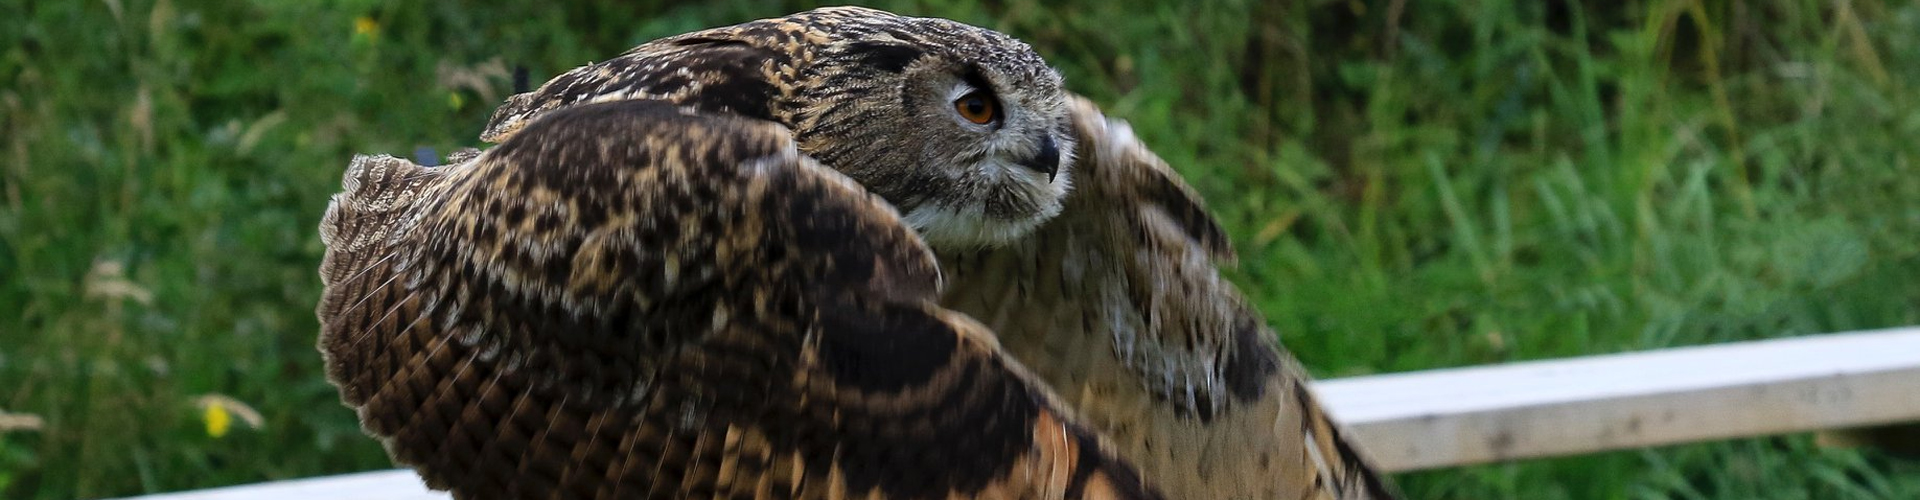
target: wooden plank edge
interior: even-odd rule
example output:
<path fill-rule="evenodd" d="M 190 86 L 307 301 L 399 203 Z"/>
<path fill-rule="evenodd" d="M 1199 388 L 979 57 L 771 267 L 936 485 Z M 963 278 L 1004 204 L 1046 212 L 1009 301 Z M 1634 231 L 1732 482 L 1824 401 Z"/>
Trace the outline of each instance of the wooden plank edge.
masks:
<path fill-rule="evenodd" d="M 124 500 L 254 500 L 259 499 L 300 500 L 450 500 L 450 495 L 445 492 L 428 490 L 412 469 L 394 469 L 298 479 L 132 497 Z"/>
<path fill-rule="evenodd" d="M 1363 450 L 1385 471 L 1404 471 L 1702 441 L 1920 421 L 1920 351 L 1883 356 L 1856 367 L 1837 359 L 1817 370 L 1799 370 L 1793 378 L 1763 377 L 1747 382 L 1676 380 L 1669 387 L 1639 379 L 1629 393 L 1569 387 L 1568 392 L 1588 392 L 1581 399 L 1564 400 L 1536 392 L 1492 406 L 1482 402 L 1456 407 L 1428 403 L 1451 397 L 1474 398 L 1470 393 L 1503 391 L 1497 383 L 1455 388 L 1414 408 L 1383 410 L 1375 394 L 1354 394 L 1355 389 L 1405 394 L 1409 386 L 1380 385 L 1386 376 L 1412 384 L 1428 384 L 1418 372 L 1330 381 L 1315 388 L 1335 420 L 1344 422 Z M 1862 346 L 1871 349 L 1873 336 L 1911 340 L 1912 330 L 1843 334 L 1805 341 L 1832 348 L 1838 340 L 1858 345 L 1844 349 L 1811 349 L 1810 354 L 1843 356 Z M 1597 364 L 1602 370 L 1565 377 L 1559 381 L 1577 384 L 1601 384 L 1608 369 L 1628 373 L 1636 363 Z M 1702 370 L 1712 370 L 1716 365 L 1741 362 L 1738 358 L 1703 361 L 1724 353 L 1713 349 L 1696 349 Z M 1341 416 L 1359 402 L 1371 418 L 1349 419 Z M 1495 372 L 1509 367 L 1496 366 L 1455 370 Z M 1727 352 L 1754 352 L 1747 346 L 1729 345 Z M 1777 351 L 1758 358 L 1778 363 Z M 1770 346 L 1792 348 L 1802 344 L 1780 343 Z M 1533 363 L 1549 369 L 1554 361 Z M 1592 366 L 1592 358 L 1573 358 Z M 1687 360 L 1667 357 L 1662 363 Z"/>

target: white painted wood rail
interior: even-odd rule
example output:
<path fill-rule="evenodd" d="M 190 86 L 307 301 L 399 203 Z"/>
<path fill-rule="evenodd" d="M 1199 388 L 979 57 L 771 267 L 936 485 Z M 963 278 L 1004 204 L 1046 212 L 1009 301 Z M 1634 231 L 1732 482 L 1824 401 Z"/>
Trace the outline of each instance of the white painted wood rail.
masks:
<path fill-rule="evenodd" d="M 1344 423 L 1383 469 L 1402 471 L 1698 441 L 1851 427 L 1920 420 L 1920 326 L 1586 357 L 1336 379 L 1317 382 L 1316 389 L 1336 419 Z M 446 494 L 426 491 L 410 470 L 391 470 L 139 497 L 143 500 L 235 500 L 260 498 L 366 500 L 445 500 Z"/>
<path fill-rule="evenodd" d="M 1389 374 L 1321 381 L 1316 388 L 1335 418 L 1347 425 L 1383 469 L 1401 471 L 1679 443 L 1920 420 L 1920 326 L 1898 329 L 1822 335 L 1499 365 Z"/>

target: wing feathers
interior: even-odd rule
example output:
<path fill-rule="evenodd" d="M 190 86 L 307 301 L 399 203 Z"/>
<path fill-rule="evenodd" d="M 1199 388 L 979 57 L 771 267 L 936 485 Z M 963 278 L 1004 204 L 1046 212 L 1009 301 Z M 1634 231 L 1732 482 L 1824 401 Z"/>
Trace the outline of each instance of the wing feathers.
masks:
<path fill-rule="evenodd" d="M 1228 241 L 1191 190 L 1121 122 L 1108 120 L 1092 103 L 1076 98 L 1072 108 L 1080 149 L 1074 169 L 1075 187 L 1061 215 L 1024 240 L 1002 249 L 941 254 L 942 268 L 952 282 L 941 303 L 958 311 L 987 320 L 1009 353 L 1032 366 L 1053 389 L 1073 398 L 1074 408 L 1171 497 L 1228 499 L 1285 498 L 1346 499 L 1392 498 L 1391 492 L 1308 393 L 1305 372 L 1277 346 L 1273 332 L 1216 268 L 1233 257 Z"/>
<path fill-rule="evenodd" d="M 974 498 L 1147 499 L 1159 496 L 1001 349 L 980 324 L 931 304 L 940 278 L 931 254 L 890 208 L 849 180 L 795 153 L 782 128 L 748 119 L 689 116 L 669 103 L 629 101 L 568 108 L 546 114 L 493 150 L 453 165 L 428 170 L 391 157 L 358 159 L 326 219 L 326 293 L 319 311 L 331 379 L 397 461 L 414 466 L 430 485 L 464 498 Z"/>
<path fill-rule="evenodd" d="M 774 69 L 788 65 L 789 54 L 747 42 L 767 40 L 765 33 L 773 30 L 773 25 L 764 22 L 725 27 L 687 34 L 640 45 L 616 58 L 572 70 L 549 81 L 533 91 L 512 95 L 493 115 L 480 139 L 499 144 L 539 117 L 558 109 L 585 103 L 632 99 L 663 101 L 698 107 L 705 112 L 771 120 L 777 90 Z"/>
<path fill-rule="evenodd" d="M 1196 247 L 1221 263 L 1231 263 L 1235 258 L 1230 240 L 1207 211 L 1201 198 L 1172 168 L 1134 137 L 1131 127 L 1121 121 L 1107 119 L 1094 104 L 1075 95 L 1071 100 L 1072 116 L 1082 152 L 1075 157 L 1087 159 L 1076 164 L 1076 169 L 1093 169 L 1082 173 L 1075 183 L 1095 183 L 1080 189 L 1139 203 L 1132 210 L 1152 210 L 1163 216 Z M 1083 203 L 1112 203 L 1113 199 L 1102 199 L 1086 194 L 1074 195 L 1074 200 Z"/>

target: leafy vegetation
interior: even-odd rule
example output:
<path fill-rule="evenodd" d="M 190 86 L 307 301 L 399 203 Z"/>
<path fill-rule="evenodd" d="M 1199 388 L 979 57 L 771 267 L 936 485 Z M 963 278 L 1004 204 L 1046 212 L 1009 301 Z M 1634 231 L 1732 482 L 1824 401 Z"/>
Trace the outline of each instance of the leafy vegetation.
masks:
<path fill-rule="evenodd" d="M 1322 377 L 1556 357 L 1920 323 L 1920 3 L 1871 0 L 1744 2 L 1653 0 L 1622 2 L 1231 0 L 1203 3 L 885 0 L 877 7 L 986 25 L 1030 41 L 1068 76 L 1069 85 L 1122 116 L 1205 193 L 1243 255 L 1236 276 L 1301 359 Z M 742 1 L 704 4 L 588 1 L 562 7 L 435 2 L 171 0 L 0 1 L 0 201 L 0 413 L 0 497 L 89 498 L 282 479 L 390 466 L 323 379 L 314 347 L 319 216 L 351 154 L 469 146 L 520 64 L 540 79 L 659 36 L 804 9 L 807 2 Z M 1802 435 L 1413 473 L 1399 478 L 1411 498 L 1641 499 L 1920 498 L 1920 464 L 1862 451 L 1819 448 Z"/>

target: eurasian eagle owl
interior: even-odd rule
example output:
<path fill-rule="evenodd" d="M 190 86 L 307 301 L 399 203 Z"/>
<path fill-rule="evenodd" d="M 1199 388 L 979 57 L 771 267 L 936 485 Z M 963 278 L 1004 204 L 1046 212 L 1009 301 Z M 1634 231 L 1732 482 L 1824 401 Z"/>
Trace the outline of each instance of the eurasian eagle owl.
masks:
<path fill-rule="evenodd" d="M 342 396 L 395 459 L 461 498 L 1172 498 L 1176 499 L 1385 498 L 1391 493 L 1310 396 L 1305 375 L 1215 265 L 1233 259 L 1227 240 L 1191 190 L 1124 126 L 1062 88 L 1061 78 L 1027 45 L 999 33 L 946 20 L 904 17 L 864 8 L 829 8 L 654 40 L 613 59 L 570 71 L 505 103 L 481 137 L 499 145 L 430 169 L 384 155 L 356 157 L 325 216 L 321 350 Z"/>

